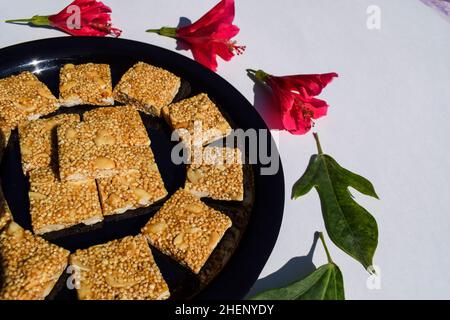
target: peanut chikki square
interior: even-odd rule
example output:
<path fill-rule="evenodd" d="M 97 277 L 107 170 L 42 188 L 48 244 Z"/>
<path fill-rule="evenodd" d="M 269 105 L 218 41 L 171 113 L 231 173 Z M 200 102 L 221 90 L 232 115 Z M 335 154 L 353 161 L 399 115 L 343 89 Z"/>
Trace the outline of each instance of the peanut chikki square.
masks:
<path fill-rule="evenodd" d="M 79 115 L 75 114 L 63 114 L 50 118 L 37 120 L 24 125 L 19 125 L 19 138 L 23 172 L 26 173 L 32 170 L 51 166 L 55 161 L 56 154 L 56 127 L 64 123 L 77 123 L 80 119 Z"/>
<path fill-rule="evenodd" d="M 39 234 L 44 234 L 49 232 L 56 231 L 80 224 L 91 225 L 102 221 L 103 217 L 100 204 L 98 197 L 97 188 L 95 180 L 90 180 L 71 182 L 60 182 L 54 169 L 48 167 L 31 171 L 29 176 L 30 184 L 30 192 L 29 190 L 31 220 L 34 233 Z"/>
<path fill-rule="evenodd" d="M 167 193 L 164 183 L 160 174 L 151 149 L 149 149 L 146 153 L 134 160 L 140 163 L 135 164 L 138 169 L 116 175 L 110 178 L 98 179 L 97 182 L 103 213 L 105 216 L 124 213 L 125 211 L 148 206 L 166 197 Z"/>
<path fill-rule="evenodd" d="M 59 87 L 60 93 L 60 102 L 63 107 L 70 107 L 86 104 L 93 105 L 114 105 L 114 99 L 112 93 L 112 83 L 110 67 L 106 64 L 98 64 L 88 63 L 79 65 L 67 64 L 62 67 L 60 71 L 60 83 Z"/>
<path fill-rule="evenodd" d="M 98 108 L 83 114 L 83 120 L 92 124 L 92 128 L 104 136 L 110 135 L 114 136 L 114 143 L 129 145 L 150 145 L 150 141 L 145 127 L 137 109 L 133 106 L 117 106 L 115 107 L 108 107 Z"/>
<path fill-rule="evenodd" d="M 170 295 L 169 289 L 159 270 L 154 260 L 151 250 L 143 236 L 139 235 L 135 237 L 128 236 L 122 239 L 112 241 L 105 244 L 94 246 L 84 250 L 77 250 L 70 258 L 70 264 L 74 267 L 78 296 L 82 300 L 162 300 L 167 299 Z"/>
<path fill-rule="evenodd" d="M 203 149 L 201 159 L 193 159 L 191 164 L 187 165 L 187 179 L 185 185 L 185 189 L 189 191 L 193 194 L 199 197 L 206 197 L 218 200 L 227 200 L 242 201 L 244 196 L 243 179 L 242 154 L 239 149 L 212 147 L 207 147 Z"/>
<path fill-rule="evenodd" d="M 64 124 L 57 128 L 58 146 L 59 166 L 61 179 L 64 181 L 71 180 L 83 180 L 93 178 L 106 178 L 122 172 L 126 172 L 133 169 L 137 169 L 135 159 L 149 152 L 149 146 L 141 144 L 145 143 L 148 144 L 148 138 L 144 140 L 139 136 L 134 136 L 126 127 L 113 129 L 114 122 L 82 122 L 76 125 Z"/>
<path fill-rule="evenodd" d="M 121 80 L 114 89 L 114 98 L 121 103 L 136 105 L 140 110 L 151 115 L 159 117 L 161 113 L 161 109 L 172 102 L 176 95 L 181 85 L 181 81 L 178 77 L 166 70 L 142 62 L 138 62 L 122 76 Z"/>
<path fill-rule="evenodd" d="M 0 101 L 7 101 L 11 103 L 6 105 L 0 104 L 0 114 L 6 121 L 10 123 L 13 130 L 19 123 L 19 121 L 30 120 L 34 120 L 42 116 L 55 111 L 60 107 L 58 101 L 44 83 L 40 82 L 36 76 L 29 72 L 22 72 L 21 74 L 2 79 L 0 79 Z"/>
<path fill-rule="evenodd" d="M 3 284 L 0 288 L 0 300 L 43 300 L 51 291 L 61 275 L 64 271 L 68 261 L 69 251 L 52 244 L 24 229 L 15 223 L 11 221 L 4 231 L 0 233 L 0 262 L 2 273 Z"/>
<path fill-rule="evenodd" d="M 209 98 L 207 94 L 202 93 L 198 95 L 164 107 L 162 111 L 164 117 L 173 130 L 177 130 L 182 141 L 188 145 L 205 145 L 228 135 L 231 131 L 231 127 L 217 107 Z"/>
<path fill-rule="evenodd" d="M 127 147 L 119 146 L 111 146 L 93 147 L 85 150 L 82 145 L 76 145 L 72 148 L 67 145 L 60 146 L 59 153 L 59 170 L 62 181 L 79 181 L 89 179 L 95 179 L 108 178 L 121 173 L 125 173 L 139 169 L 136 165 L 136 159 L 148 151 L 148 146 Z"/>
<path fill-rule="evenodd" d="M 16 128 L 19 124 L 25 124 L 29 122 L 28 115 L 24 110 L 17 109 L 12 101 L 4 100 L 5 101 L 0 100 L 0 126 L 4 135 L 9 137 L 10 132 Z"/>
<path fill-rule="evenodd" d="M 194 272 L 199 273 L 201 269 L 223 236 L 225 232 L 232 224 L 230 219 L 225 215 L 207 206 L 196 197 L 187 191 L 180 189 L 170 198 L 142 230 L 142 234 L 145 235 L 150 244 L 157 248 Z"/>

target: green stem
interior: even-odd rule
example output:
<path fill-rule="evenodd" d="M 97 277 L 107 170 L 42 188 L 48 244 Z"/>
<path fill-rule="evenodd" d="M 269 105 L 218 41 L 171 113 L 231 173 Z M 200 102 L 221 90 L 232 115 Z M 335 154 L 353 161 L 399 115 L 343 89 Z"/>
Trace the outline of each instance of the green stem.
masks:
<path fill-rule="evenodd" d="M 25 23 L 30 24 L 37 26 L 50 26 L 51 24 L 48 18 L 48 16 L 42 16 L 36 15 L 31 18 L 27 19 L 17 19 L 7 20 L 4 22 L 8 23 L 21 24 Z"/>
<path fill-rule="evenodd" d="M 8 20 L 4 21 L 7 23 L 11 23 L 26 22 L 30 22 L 33 20 L 31 19 L 14 19 L 12 20 Z"/>
<path fill-rule="evenodd" d="M 318 154 L 321 155 L 323 154 L 323 152 L 320 142 L 319 138 L 318 133 L 313 133 L 314 139 L 315 137 L 316 145 L 318 150 Z"/>
<path fill-rule="evenodd" d="M 246 69 L 247 72 L 250 77 L 259 81 L 264 84 L 266 84 L 267 80 L 267 79 L 269 76 L 269 74 L 262 70 Z"/>
<path fill-rule="evenodd" d="M 319 236 L 320 239 L 322 243 L 326 253 L 328 261 L 328 263 L 332 263 L 334 264 L 333 260 L 332 259 L 328 249 L 322 232 L 318 232 Z"/>
<path fill-rule="evenodd" d="M 149 29 L 145 31 L 151 33 L 156 33 L 160 35 L 169 37 L 176 38 L 177 36 L 176 28 L 170 27 L 163 27 L 159 29 Z"/>

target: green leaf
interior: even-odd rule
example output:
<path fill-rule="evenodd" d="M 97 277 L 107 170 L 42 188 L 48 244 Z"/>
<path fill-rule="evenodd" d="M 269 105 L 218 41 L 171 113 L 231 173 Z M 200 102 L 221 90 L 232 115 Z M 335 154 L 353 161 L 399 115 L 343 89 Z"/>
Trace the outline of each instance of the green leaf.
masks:
<path fill-rule="evenodd" d="M 372 215 L 354 200 L 348 188 L 352 187 L 358 191 L 366 195 L 378 198 L 373 186 L 370 181 L 342 167 L 330 156 L 323 153 L 317 136 L 315 133 L 319 153 L 311 157 L 310 161 L 305 173 L 294 185 L 292 191 L 292 198 L 295 199 L 306 194 L 314 187 L 317 191 L 319 195 L 324 219 L 327 232 L 333 243 L 362 264 L 366 270 L 373 264 L 373 258 L 378 242 L 378 229 L 376 221 Z"/>
<path fill-rule="evenodd" d="M 277 289 L 272 289 L 258 294 L 250 298 L 250 300 L 344 300 L 345 298 L 343 279 L 342 274 L 338 266 L 333 263 L 326 247 L 322 234 L 319 234 L 328 256 L 329 262 L 317 269 L 305 278 L 295 282 L 285 287 Z"/>

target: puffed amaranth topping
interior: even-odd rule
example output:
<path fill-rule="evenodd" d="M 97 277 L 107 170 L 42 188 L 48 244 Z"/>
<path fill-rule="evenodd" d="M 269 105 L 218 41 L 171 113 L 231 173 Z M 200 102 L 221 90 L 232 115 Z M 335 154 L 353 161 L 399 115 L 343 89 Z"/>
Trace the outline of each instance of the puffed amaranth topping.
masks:
<path fill-rule="evenodd" d="M 67 64 L 62 67 L 60 71 L 60 83 L 59 87 L 60 91 L 60 101 L 62 106 L 67 107 L 71 107 L 84 104 L 105 106 L 114 104 L 114 101 L 112 93 L 112 84 L 110 66 L 106 64 L 100 64 L 88 63 L 79 65 Z"/>
<path fill-rule="evenodd" d="M 167 299 L 170 295 L 169 289 L 156 264 L 150 249 L 144 237 L 139 235 L 135 237 L 129 236 L 118 240 L 114 240 L 105 244 L 94 246 L 84 250 L 78 250 L 70 256 L 70 265 L 74 268 L 78 297 L 82 300 L 162 300 Z"/>
<path fill-rule="evenodd" d="M 1 188 L 1 180 L 0 182 L 0 232 L 7 226 L 10 221 L 12 221 L 12 215 L 10 211 L 9 207 L 5 198 L 3 192 Z"/>
<path fill-rule="evenodd" d="M 14 222 L 11 222 L 4 231 L 0 233 L 0 262 L 2 273 L 2 286 L 0 286 L 0 300 L 43 300 L 51 291 L 66 267 L 69 255 L 69 251 L 52 244 L 24 229 Z"/>
<path fill-rule="evenodd" d="M 182 189 L 180 189 L 170 198 L 142 230 L 142 234 L 145 235 L 150 244 L 157 248 L 165 254 L 170 256 L 181 264 L 189 268 L 195 273 L 199 273 L 201 269 L 223 236 L 226 230 L 231 227 L 232 223 L 229 217 L 220 212 L 209 207 L 192 194 Z"/>
<path fill-rule="evenodd" d="M 73 181 L 90 179 L 107 178 L 117 174 L 127 172 L 134 169 L 139 169 L 136 165 L 136 158 L 139 158 L 148 153 L 150 149 L 148 145 L 141 145 L 146 142 L 141 137 L 133 136 L 132 132 L 124 128 L 112 129 L 113 122 L 82 122 L 76 125 L 64 124 L 57 128 L 59 167 L 60 174 L 62 181 Z"/>
<path fill-rule="evenodd" d="M 53 168 L 42 168 L 31 171 L 29 176 L 30 184 L 29 194 L 31 219 L 33 230 L 35 234 L 43 234 L 68 228 L 79 224 L 92 225 L 103 220 L 103 217 L 97 191 L 96 180 L 90 180 L 71 182 L 60 182 Z"/>
<path fill-rule="evenodd" d="M 146 207 L 162 199 L 167 196 L 167 191 L 150 148 L 147 153 L 136 159 L 139 163 L 136 165 L 138 169 L 116 175 L 110 178 L 98 179 L 97 183 L 103 212 L 104 216 L 123 213 L 127 211 L 141 207 Z"/>
<path fill-rule="evenodd" d="M 142 120 L 135 106 L 127 105 L 126 106 L 104 107 L 94 109 L 83 114 L 83 120 L 91 124 L 93 130 L 97 130 L 98 135 L 97 142 L 101 145 L 101 136 L 114 136 L 115 140 L 114 143 L 126 145 L 142 146 L 146 145 L 150 145 L 150 140 Z"/>
<path fill-rule="evenodd" d="M 195 145 L 205 145 L 228 135 L 231 131 L 231 127 L 216 105 L 210 99 L 207 94 L 201 93 L 202 94 L 186 99 L 163 108 L 162 113 L 164 117 L 173 130 L 177 131 L 182 141 L 188 146 Z"/>
<path fill-rule="evenodd" d="M 7 101 L 12 104 L 6 106 L 0 103 L 0 114 L 6 121 L 10 123 L 13 129 L 22 121 L 35 120 L 42 116 L 46 115 L 55 111 L 59 108 L 59 102 L 44 83 L 43 83 L 31 72 L 25 71 L 18 75 L 12 76 L 6 78 L 0 79 L 0 101 Z"/>
<path fill-rule="evenodd" d="M 8 144 L 11 133 L 11 129 L 2 126 L 2 120 L 0 116 L 0 162 L 2 158 L 4 151 L 6 148 Z"/>
<path fill-rule="evenodd" d="M 201 159 L 193 159 L 192 163 L 187 165 L 187 170 L 185 186 L 186 190 L 199 197 L 207 197 L 217 200 L 242 201 L 244 196 L 243 177 L 242 154 L 240 150 L 236 148 L 205 147 L 202 151 L 202 155 Z"/>
<path fill-rule="evenodd" d="M 171 103 L 180 88 L 181 82 L 180 78 L 166 70 L 143 62 L 138 62 L 124 74 L 119 82 L 114 89 L 114 98 L 121 103 L 135 105 L 143 112 L 154 116 L 159 117 L 161 113 L 161 109 Z"/>
<path fill-rule="evenodd" d="M 56 127 L 64 123 L 77 123 L 80 119 L 79 115 L 75 114 L 64 114 L 45 119 L 37 120 L 24 125 L 19 126 L 19 134 L 20 148 L 23 172 L 26 173 L 32 170 L 52 166 L 56 161 L 56 131 Z"/>

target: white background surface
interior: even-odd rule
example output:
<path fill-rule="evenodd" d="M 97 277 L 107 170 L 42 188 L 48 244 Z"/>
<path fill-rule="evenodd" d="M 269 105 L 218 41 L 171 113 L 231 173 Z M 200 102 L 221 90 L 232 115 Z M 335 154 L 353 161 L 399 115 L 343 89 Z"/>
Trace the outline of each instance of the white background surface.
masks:
<path fill-rule="evenodd" d="M 331 253 L 344 275 L 346 294 L 348 299 L 389 299 L 450 298 L 450 257 L 448 247 L 450 239 L 450 150 L 449 146 L 450 128 L 450 65 L 450 24 L 418 0 L 286 0 L 280 1 L 258 0 L 237 0 L 235 23 L 242 29 L 236 40 L 248 46 L 245 54 L 219 66 L 219 73 L 245 95 L 250 101 L 254 101 L 253 83 L 246 77 L 245 68 L 262 68 L 270 73 L 279 74 L 338 72 L 340 76 L 321 95 L 331 104 L 328 117 L 318 121 L 316 128 L 319 132 L 324 150 L 344 166 L 370 179 L 376 187 L 380 201 L 357 195 L 358 201 L 374 214 L 379 224 L 379 245 L 374 261 L 381 269 L 381 290 L 369 290 L 366 285 L 367 273 L 357 262 L 344 254 L 329 242 Z M 282 267 L 292 258 L 306 255 L 310 249 L 315 231 L 324 229 L 318 197 L 314 191 L 296 202 L 289 199 L 291 187 L 303 172 L 315 147 L 312 135 L 294 136 L 284 132 L 279 135 L 279 145 L 285 172 L 287 194 L 283 225 L 278 241 L 261 277 L 268 276 Z M 174 50 L 176 41 L 143 32 L 147 28 L 177 25 L 179 17 L 184 16 L 194 21 L 215 4 L 217 0 L 199 1 L 165 0 L 105 0 L 113 9 L 113 23 L 124 30 L 122 37 L 146 42 Z M 30 17 L 35 14 L 53 14 L 66 5 L 66 1 L 37 0 L 0 1 L 0 20 Z M 63 36 L 59 31 L 0 23 L 0 47 L 36 39 Z M 308 270 L 307 258 L 290 261 L 285 271 L 256 284 L 257 288 L 281 285 L 294 279 Z M 378 5 L 381 10 L 381 30 L 368 30 L 366 9 L 370 5 Z M 322 247 L 318 245 L 313 261 L 317 267 L 326 262 Z M 180 51 L 183 55 L 191 56 L 189 51 Z"/>

